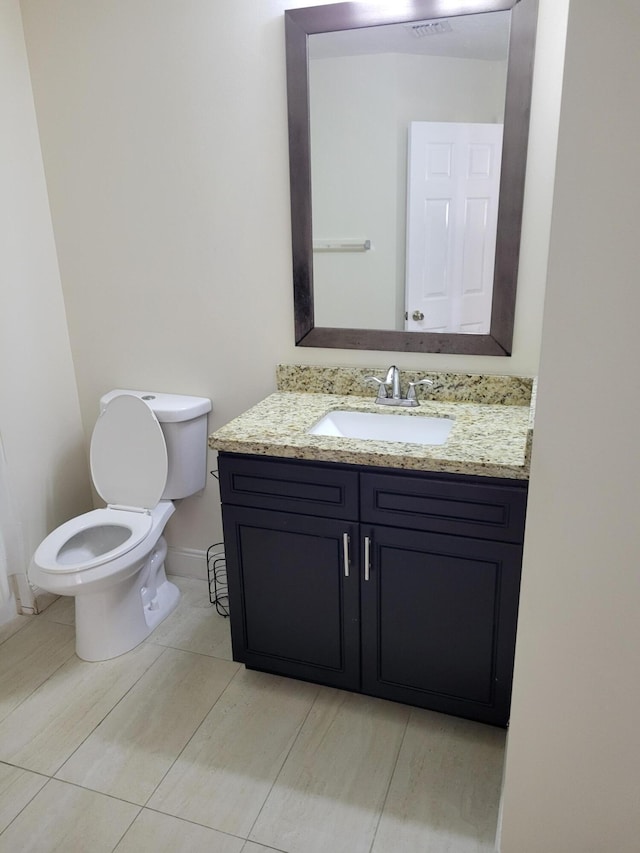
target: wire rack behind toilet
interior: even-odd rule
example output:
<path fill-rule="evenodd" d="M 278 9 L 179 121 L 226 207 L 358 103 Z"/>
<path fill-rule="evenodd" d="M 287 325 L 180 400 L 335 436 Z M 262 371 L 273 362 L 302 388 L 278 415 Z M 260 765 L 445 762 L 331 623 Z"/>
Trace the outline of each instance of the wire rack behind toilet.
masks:
<path fill-rule="evenodd" d="M 209 600 L 215 607 L 218 614 L 224 617 L 229 617 L 229 605 L 225 554 L 224 549 L 224 542 L 219 542 L 208 547 L 206 557 L 209 594 Z M 218 470 L 213 470 L 209 473 L 219 482 Z"/>
<path fill-rule="evenodd" d="M 209 600 L 215 607 L 218 614 L 225 617 L 229 617 L 228 594 L 226 568 L 226 561 L 223 543 L 217 543 L 207 548 L 207 567 L 209 594 Z"/>

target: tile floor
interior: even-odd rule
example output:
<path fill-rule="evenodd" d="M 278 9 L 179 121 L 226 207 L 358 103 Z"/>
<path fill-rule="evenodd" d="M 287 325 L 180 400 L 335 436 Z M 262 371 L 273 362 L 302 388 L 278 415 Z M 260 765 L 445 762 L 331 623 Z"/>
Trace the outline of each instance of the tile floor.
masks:
<path fill-rule="evenodd" d="M 503 761 L 504 733 L 498 729 L 367 697 L 246 670 L 232 661 L 227 622 L 209 605 L 205 581 L 174 578 L 184 594 L 177 610 L 137 649 L 112 661 L 86 664 L 74 655 L 73 600 L 58 599 L 39 617 L 21 617 L 0 628 L 0 852 L 127 853 L 199 853 L 482 853 L 493 850 Z"/>

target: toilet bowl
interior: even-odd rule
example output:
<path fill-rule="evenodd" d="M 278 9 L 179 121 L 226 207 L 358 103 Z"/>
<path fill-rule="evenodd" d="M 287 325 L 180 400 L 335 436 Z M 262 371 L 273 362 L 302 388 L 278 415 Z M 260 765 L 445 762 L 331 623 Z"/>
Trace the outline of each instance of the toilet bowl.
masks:
<path fill-rule="evenodd" d="M 164 565 L 167 548 L 162 531 L 175 509 L 173 501 L 203 489 L 206 476 L 206 420 L 212 404 L 205 398 L 116 390 L 101 399 L 101 413 L 92 436 L 90 460 L 94 485 L 108 505 L 67 521 L 48 535 L 35 552 L 28 574 L 31 582 L 53 594 L 75 596 L 76 624 L 76 652 L 81 659 L 99 662 L 122 654 L 137 646 L 176 608 L 180 595 L 176 586 L 167 580 Z"/>

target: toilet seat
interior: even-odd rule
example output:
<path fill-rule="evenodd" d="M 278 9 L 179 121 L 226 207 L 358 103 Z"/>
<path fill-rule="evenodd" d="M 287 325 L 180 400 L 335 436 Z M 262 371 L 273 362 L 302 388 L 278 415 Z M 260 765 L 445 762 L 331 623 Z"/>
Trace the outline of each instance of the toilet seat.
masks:
<path fill-rule="evenodd" d="M 84 571 L 115 560 L 137 546 L 149 533 L 152 527 L 151 511 L 160 501 L 167 482 L 168 458 L 166 443 L 160 424 L 150 407 L 140 397 L 124 394 L 112 399 L 101 412 L 92 435 L 90 453 L 90 464 L 93 481 L 98 493 L 107 503 L 107 508 L 94 510 L 67 521 L 48 535 L 35 552 L 34 561 L 44 572 L 60 574 Z"/>
<path fill-rule="evenodd" d="M 69 573 L 87 570 L 111 561 L 125 554 L 141 542 L 150 532 L 152 525 L 152 516 L 148 513 L 108 508 L 91 511 L 68 521 L 53 531 L 39 546 L 34 556 L 34 561 L 42 571 L 50 573 Z"/>

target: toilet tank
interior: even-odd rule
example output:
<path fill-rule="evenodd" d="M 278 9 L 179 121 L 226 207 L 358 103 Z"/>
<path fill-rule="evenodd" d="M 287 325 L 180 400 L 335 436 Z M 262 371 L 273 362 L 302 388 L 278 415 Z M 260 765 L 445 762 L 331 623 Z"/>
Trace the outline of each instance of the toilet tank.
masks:
<path fill-rule="evenodd" d="M 163 393 L 159 392 L 115 389 L 100 398 L 100 412 L 115 396 L 132 395 L 143 399 L 154 413 L 161 426 L 167 448 L 168 460 L 167 482 L 161 499 L 170 500 L 182 498 L 193 494 L 203 489 L 206 481 L 207 431 L 207 415 L 213 406 L 208 398 Z"/>

